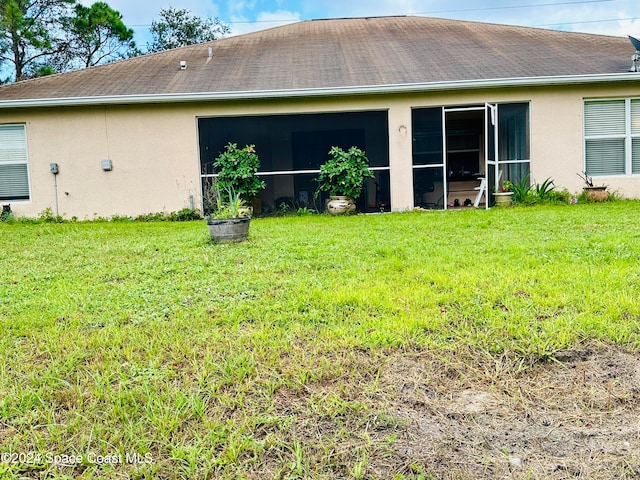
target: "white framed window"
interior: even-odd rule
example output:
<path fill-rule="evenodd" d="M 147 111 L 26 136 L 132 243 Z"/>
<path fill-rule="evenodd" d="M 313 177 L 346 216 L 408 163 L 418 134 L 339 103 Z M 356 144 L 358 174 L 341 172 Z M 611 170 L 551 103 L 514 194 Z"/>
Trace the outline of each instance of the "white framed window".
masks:
<path fill-rule="evenodd" d="M 25 125 L 0 125 L 0 201 L 29 200 L 30 196 L 28 165 L 28 160 Z"/>
<path fill-rule="evenodd" d="M 592 100 L 586 100 L 584 106 L 585 171 L 590 176 L 633 175 L 640 174 L 640 99 L 628 99 Z"/>

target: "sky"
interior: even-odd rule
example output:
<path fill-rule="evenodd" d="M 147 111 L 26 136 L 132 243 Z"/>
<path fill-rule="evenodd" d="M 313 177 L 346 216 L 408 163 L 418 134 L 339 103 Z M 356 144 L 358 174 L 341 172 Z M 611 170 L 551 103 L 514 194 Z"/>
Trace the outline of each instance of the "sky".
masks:
<path fill-rule="evenodd" d="M 153 20 L 158 18 L 160 9 L 168 6 L 188 10 L 199 17 L 216 17 L 231 26 L 232 36 L 274 27 L 297 21 L 330 18 L 400 15 L 415 15 L 535 27 L 618 36 L 632 35 L 640 37 L 640 4 L 635 0 L 518 0 L 512 1 L 494 0 L 490 2 L 474 0 L 168 0 L 106 0 L 110 6 L 121 13 L 125 24 L 134 30 L 136 43 L 143 48 L 149 41 L 149 28 Z M 87 6 L 96 0 L 82 0 Z"/>

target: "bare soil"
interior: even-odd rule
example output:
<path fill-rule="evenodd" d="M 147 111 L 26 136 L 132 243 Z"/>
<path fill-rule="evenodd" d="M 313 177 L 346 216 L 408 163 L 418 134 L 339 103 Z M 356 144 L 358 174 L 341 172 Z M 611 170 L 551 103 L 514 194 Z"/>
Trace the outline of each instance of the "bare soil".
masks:
<path fill-rule="evenodd" d="M 298 392 L 280 391 L 277 412 L 294 419 L 283 443 L 297 438 L 304 445 L 307 478 L 543 479 L 640 479 L 640 355 L 609 346 L 590 344 L 578 349 L 558 352 L 547 362 L 528 366 L 505 357 L 496 358 L 474 352 L 458 352 L 436 356 L 421 352 L 395 352 L 381 358 L 372 358 L 365 352 L 335 360 L 341 373 Z M 287 478 L 282 471 L 270 471 L 268 463 L 257 462 L 256 474 Z"/>

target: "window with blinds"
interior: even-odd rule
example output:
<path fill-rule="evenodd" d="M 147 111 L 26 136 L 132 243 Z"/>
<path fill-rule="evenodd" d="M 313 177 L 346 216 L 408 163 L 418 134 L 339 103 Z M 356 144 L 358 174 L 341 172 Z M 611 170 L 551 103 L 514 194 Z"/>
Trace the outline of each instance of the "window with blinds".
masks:
<path fill-rule="evenodd" d="M 30 196 L 28 169 L 28 162 L 25 125 L 0 125 L 0 201 L 21 200 L 28 200 Z"/>
<path fill-rule="evenodd" d="M 590 176 L 625 175 L 640 174 L 640 99 L 617 99 L 603 101 L 597 100 L 585 101 L 584 110 L 585 157 L 585 171 Z"/>

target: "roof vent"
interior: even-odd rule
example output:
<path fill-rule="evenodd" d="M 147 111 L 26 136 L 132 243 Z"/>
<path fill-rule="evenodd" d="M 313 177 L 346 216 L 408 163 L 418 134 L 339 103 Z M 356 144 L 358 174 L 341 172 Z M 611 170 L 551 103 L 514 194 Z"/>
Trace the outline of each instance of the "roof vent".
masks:
<path fill-rule="evenodd" d="M 208 56 L 210 59 L 213 55 L 213 51 L 212 47 L 208 47 Z"/>
<path fill-rule="evenodd" d="M 635 53 L 632 57 L 632 65 L 629 71 L 632 72 L 640 72 L 640 40 L 637 39 L 631 36 L 627 36 L 637 51 Z"/>
<path fill-rule="evenodd" d="M 187 69 L 187 65 L 186 61 L 182 60 L 181 62 L 180 60 L 180 70 L 185 70 Z"/>

